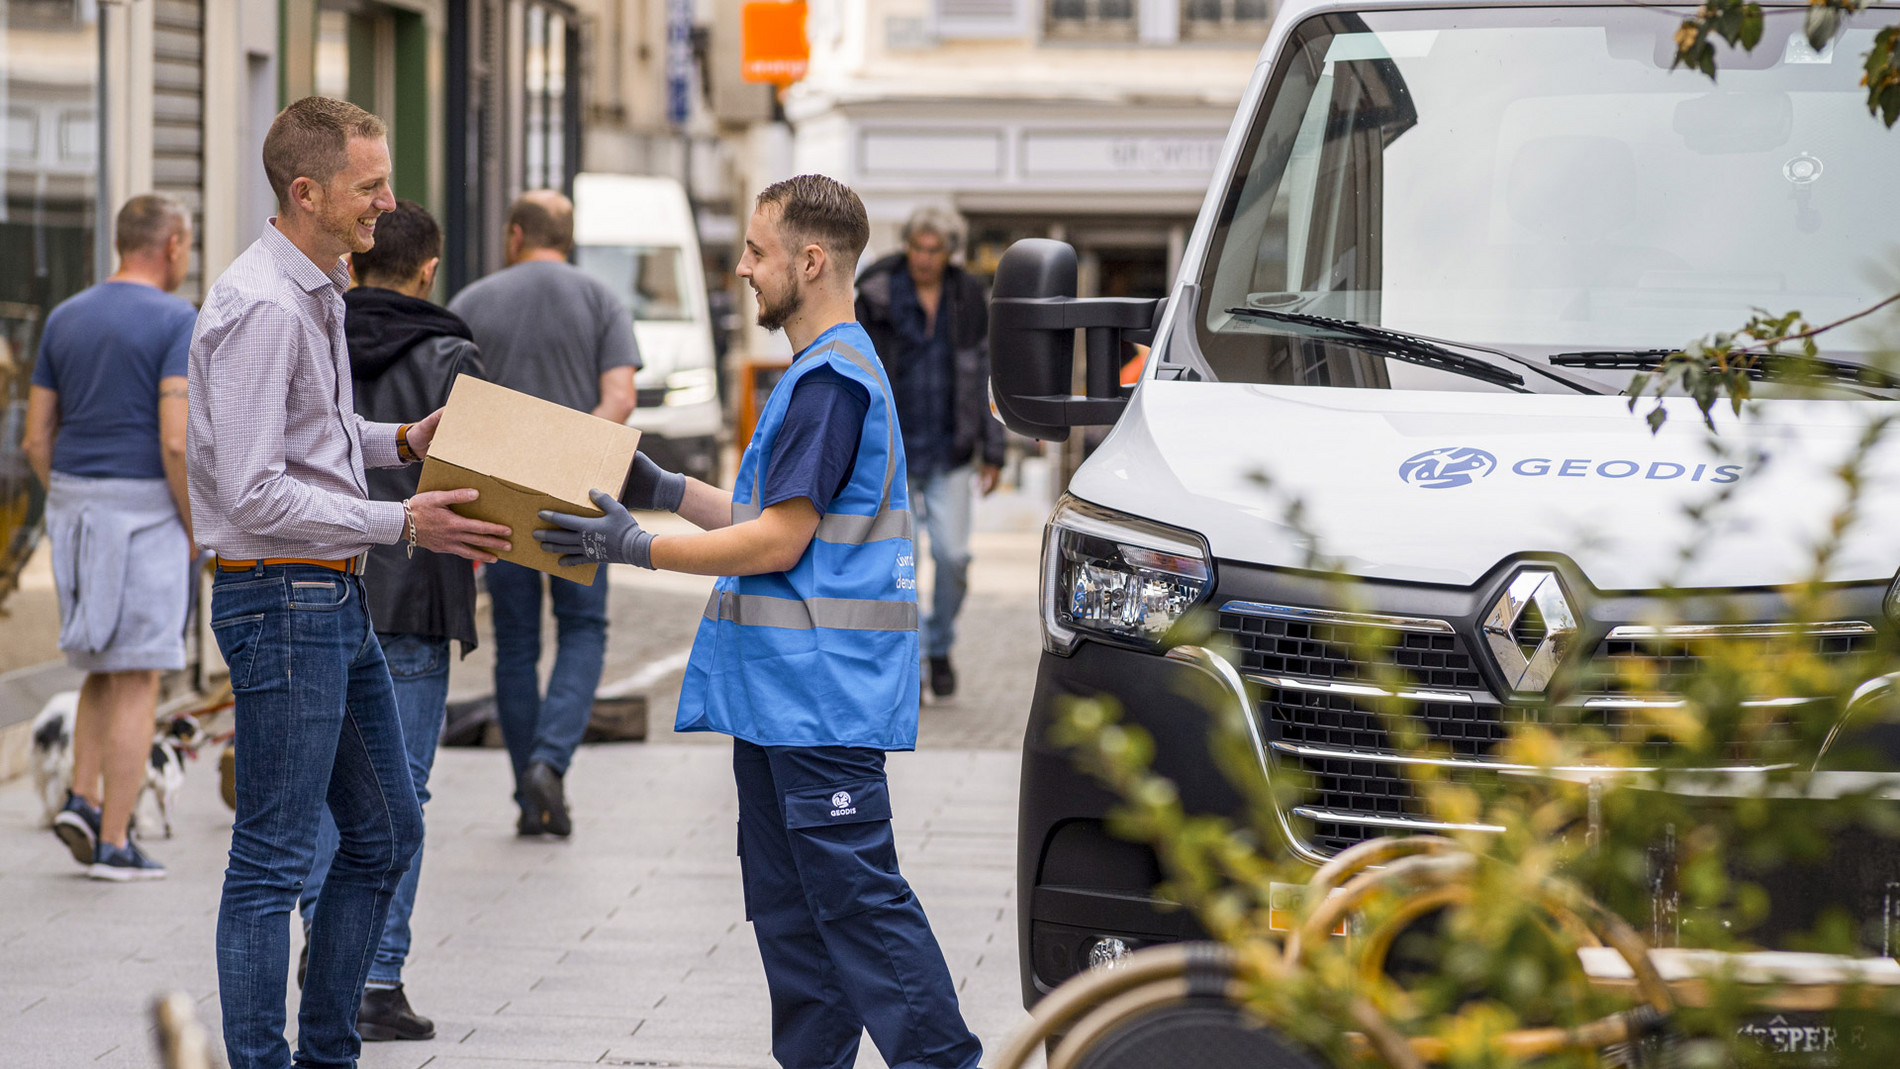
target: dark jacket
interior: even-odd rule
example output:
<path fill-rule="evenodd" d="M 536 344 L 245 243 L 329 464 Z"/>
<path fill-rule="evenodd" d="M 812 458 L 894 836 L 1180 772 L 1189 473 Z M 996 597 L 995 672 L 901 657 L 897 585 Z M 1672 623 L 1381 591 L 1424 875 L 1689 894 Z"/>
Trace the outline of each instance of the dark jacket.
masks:
<path fill-rule="evenodd" d="M 1000 466 L 1005 458 L 1005 428 L 991 415 L 988 390 L 989 360 L 987 307 L 982 284 L 957 266 L 946 267 L 939 318 L 948 318 L 955 368 L 955 419 L 950 464 L 958 467 L 976 457 L 983 463 Z M 906 256 L 900 252 L 876 261 L 859 276 L 856 314 L 893 380 L 907 378 L 905 362 L 912 357 L 892 320 L 891 279 L 896 272 L 907 270 Z"/>
<path fill-rule="evenodd" d="M 353 374 L 356 411 L 368 420 L 409 424 L 443 406 L 458 373 L 487 378 L 468 326 L 460 318 L 433 303 L 376 287 L 358 287 L 345 293 L 345 326 Z M 461 642 L 464 656 L 476 646 L 474 573 L 470 560 L 417 548 L 411 558 L 406 543 L 372 547 L 365 577 L 369 613 L 377 632 L 452 639 Z M 368 488 L 371 499 L 400 501 L 416 494 L 421 469 L 419 465 L 368 471 Z"/>

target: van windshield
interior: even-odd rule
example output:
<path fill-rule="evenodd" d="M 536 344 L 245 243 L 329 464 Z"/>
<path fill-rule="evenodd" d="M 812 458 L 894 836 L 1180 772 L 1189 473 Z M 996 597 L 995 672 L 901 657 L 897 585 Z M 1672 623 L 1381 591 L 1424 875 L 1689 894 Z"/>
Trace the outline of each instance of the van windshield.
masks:
<path fill-rule="evenodd" d="M 583 244 L 576 247 L 576 265 L 609 287 L 628 308 L 634 321 L 693 320 L 682 250 L 674 246 L 612 245 Z"/>
<path fill-rule="evenodd" d="M 1769 10 L 1765 37 L 1753 53 L 1721 52 L 1719 81 L 1671 67 L 1678 16 L 1631 6 L 1372 12 L 1315 16 L 1295 28 L 1241 154 L 1235 193 L 1224 200 L 1202 276 L 1196 340 L 1221 381 L 1468 390 L 1509 388 L 1453 366 L 1398 360 L 1330 331 L 1289 329 L 1288 322 L 1316 316 L 1499 349 L 1540 362 L 1556 354 L 1663 351 L 1744 323 L 1755 308 L 1802 311 L 1813 324 L 1835 320 L 1900 289 L 1900 212 L 1885 210 L 1900 163 L 1900 130 L 1886 131 L 1866 110 L 1859 69 L 1874 29 L 1851 29 L 1818 54 L 1803 38 L 1801 10 Z M 1877 334 L 1859 324 L 1822 338 L 1827 357 L 1867 361 Z M 1630 380 L 1626 364 L 1584 372 L 1617 389 Z"/>

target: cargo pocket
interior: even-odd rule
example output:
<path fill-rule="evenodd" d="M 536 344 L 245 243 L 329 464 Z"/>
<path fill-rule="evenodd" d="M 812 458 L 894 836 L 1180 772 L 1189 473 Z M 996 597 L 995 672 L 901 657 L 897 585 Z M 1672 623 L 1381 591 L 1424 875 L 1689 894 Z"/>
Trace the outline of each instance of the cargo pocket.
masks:
<path fill-rule="evenodd" d="M 910 889 L 898 871 L 887 783 L 878 779 L 790 791 L 783 797 L 786 826 L 808 903 L 819 920 L 836 920 L 872 909 L 904 896 Z"/>

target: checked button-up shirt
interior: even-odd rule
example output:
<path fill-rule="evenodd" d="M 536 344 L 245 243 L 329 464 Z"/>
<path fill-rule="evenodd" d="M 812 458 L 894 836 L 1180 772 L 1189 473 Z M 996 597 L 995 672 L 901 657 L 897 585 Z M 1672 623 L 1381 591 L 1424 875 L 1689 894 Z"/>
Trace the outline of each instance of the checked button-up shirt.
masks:
<path fill-rule="evenodd" d="M 329 271 L 321 270 L 275 227 L 274 221 L 213 285 L 198 316 L 189 358 L 188 476 L 194 531 L 199 542 L 226 559 L 298 558 L 343 559 L 401 539 L 406 521 L 401 503 L 368 499 L 364 467 L 398 467 L 397 424 L 368 422 L 356 415 L 344 324 L 348 272 L 341 260 Z"/>

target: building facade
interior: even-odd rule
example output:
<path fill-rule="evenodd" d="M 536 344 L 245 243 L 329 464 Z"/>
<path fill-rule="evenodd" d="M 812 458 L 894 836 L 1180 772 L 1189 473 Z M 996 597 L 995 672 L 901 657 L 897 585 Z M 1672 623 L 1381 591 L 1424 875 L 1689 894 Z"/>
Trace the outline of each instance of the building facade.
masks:
<path fill-rule="evenodd" d="M 956 209 L 969 221 L 968 268 L 987 276 L 1010 241 L 1052 235 L 1077 245 L 1083 292 L 1116 295 L 1160 294 L 1173 275 L 1230 122 L 1268 29 L 1266 0 L 813 0 L 808 27 L 812 48 L 811 71 L 784 99 L 793 169 L 827 172 L 851 184 L 864 198 L 873 223 L 872 252 L 896 249 L 897 229 L 912 209 L 927 202 Z"/>
<path fill-rule="evenodd" d="M 118 207 L 135 194 L 154 190 L 178 196 L 195 216 L 193 266 L 180 295 L 197 302 L 208 285 L 259 233 L 276 206 L 260 165 L 263 137 L 282 104 L 312 93 L 350 99 L 389 123 L 395 192 L 434 210 L 448 235 L 440 296 L 501 266 L 507 204 L 523 190 L 544 186 L 570 190 L 582 159 L 584 14 L 564 0 L 0 0 L 0 156 L 0 562 L 0 597 L 37 539 L 39 489 L 17 448 L 40 327 L 54 306 L 114 270 L 111 224 Z"/>

